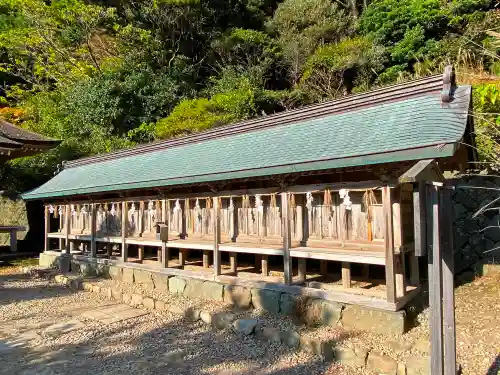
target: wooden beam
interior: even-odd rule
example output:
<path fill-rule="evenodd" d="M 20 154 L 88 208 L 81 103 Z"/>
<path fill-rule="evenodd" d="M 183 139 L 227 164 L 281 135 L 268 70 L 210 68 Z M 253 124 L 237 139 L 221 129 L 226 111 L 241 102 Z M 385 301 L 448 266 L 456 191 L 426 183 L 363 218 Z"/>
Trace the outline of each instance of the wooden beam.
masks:
<path fill-rule="evenodd" d="M 123 201 L 125 202 L 122 202 L 122 208 L 121 229 L 121 259 L 123 262 L 127 262 L 128 258 L 128 247 L 126 242 L 127 234 L 127 225 L 128 211 L 127 202 Z"/>
<path fill-rule="evenodd" d="M 351 278 L 351 264 L 347 262 L 342 262 L 342 284 L 344 288 L 351 288 L 351 283 L 352 285 Z"/>
<path fill-rule="evenodd" d="M 91 220 L 90 227 L 91 231 L 90 248 L 90 256 L 94 259 L 97 255 L 97 245 L 96 241 L 97 221 L 97 213 L 96 204 L 92 202 L 91 207 Z"/>
<path fill-rule="evenodd" d="M 299 258 L 298 261 L 298 272 L 299 282 L 303 283 L 304 282 L 306 281 L 306 259 L 304 258 Z"/>
<path fill-rule="evenodd" d="M 213 199 L 214 225 L 214 231 L 213 229 L 214 237 L 214 248 L 213 253 L 214 271 L 216 275 L 221 275 L 221 256 L 220 252 L 219 247 L 221 241 L 220 228 L 220 208 L 218 202 L 218 197 L 214 198 Z"/>
<path fill-rule="evenodd" d="M 438 166 L 434 159 L 428 159 L 424 160 L 420 160 L 415 164 L 399 178 L 399 183 L 412 183 L 422 181 L 427 181 L 444 182 L 445 179 Z"/>
<path fill-rule="evenodd" d="M 393 239 L 392 216 L 391 191 L 388 186 L 384 186 L 383 189 L 382 199 L 384 215 L 385 233 L 384 237 L 385 249 L 385 264 L 386 262 L 385 270 L 387 293 L 387 301 L 393 303 L 396 299 L 395 281 L 394 264 L 394 250 Z"/>
<path fill-rule="evenodd" d="M 415 256 L 419 257 L 421 256 L 425 256 L 427 252 L 427 228 L 426 224 L 427 210 L 427 206 L 426 199 L 427 195 L 426 186 L 425 182 L 419 181 L 416 189 L 413 194 L 414 222 L 414 240 Z"/>
<path fill-rule="evenodd" d="M 262 275 L 264 276 L 268 276 L 269 274 L 268 259 L 268 255 L 262 255 L 261 258 L 261 265 Z"/>
<path fill-rule="evenodd" d="M 50 216 L 49 207 L 45 204 L 44 211 L 45 218 L 44 235 L 44 251 L 46 251 L 50 250 L 48 233 L 50 232 Z M 11 239 L 13 235 L 16 235 L 16 232 L 11 232 Z M 12 246 L 12 239 L 11 241 L 11 248 Z M 12 247 L 11 250 L 12 252 Z"/>
<path fill-rule="evenodd" d="M 430 202 L 432 205 L 432 247 L 433 251 L 429 253 L 429 285 L 431 286 L 429 289 L 430 321 L 430 325 L 429 329 L 431 337 L 431 375 L 443 375 L 443 354 L 442 299 L 442 265 L 440 241 L 440 213 L 438 192 L 436 186 L 429 186 L 430 196 Z"/>
<path fill-rule="evenodd" d="M 286 193 L 281 193 L 282 222 L 283 248 L 284 270 L 284 281 L 286 285 L 292 285 L 292 259 L 290 255 L 291 241 L 290 214 L 290 210 L 288 198 L 288 193 L 284 192 Z"/>
<path fill-rule="evenodd" d="M 452 215 L 451 189 L 440 188 L 439 191 L 441 208 L 440 213 L 440 218 L 442 225 L 442 258 L 443 300 L 443 324 L 444 346 L 444 375 L 456 375 L 456 338 L 455 315 L 454 280 L 454 257 Z"/>

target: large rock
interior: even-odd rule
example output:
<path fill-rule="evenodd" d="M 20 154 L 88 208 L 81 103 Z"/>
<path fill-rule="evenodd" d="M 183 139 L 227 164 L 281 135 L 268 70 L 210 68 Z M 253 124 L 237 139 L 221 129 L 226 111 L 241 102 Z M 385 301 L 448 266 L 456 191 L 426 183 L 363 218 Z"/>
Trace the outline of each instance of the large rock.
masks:
<path fill-rule="evenodd" d="M 236 332 L 246 334 L 244 335 L 249 335 L 253 333 L 258 323 L 259 322 L 255 319 L 238 319 L 233 323 L 233 327 Z"/>
<path fill-rule="evenodd" d="M 253 306 L 257 309 L 260 309 L 272 313 L 278 313 L 280 308 L 280 302 L 281 292 L 273 291 L 273 290 L 253 288 L 251 289 L 252 301 Z"/>
<path fill-rule="evenodd" d="M 320 299 L 309 299 L 305 306 L 305 312 L 303 317 L 306 324 L 311 326 L 318 325 L 328 325 L 333 326 L 337 324 L 341 316 L 343 305 L 338 303 L 324 300 Z"/>
<path fill-rule="evenodd" d="M 397 361 L 392 358 L 377 351 L 373 351 L 368 354 L 367 362 L 366 360 L 366 365 L 368 369 L 376 372 L 382 375 L 396 375 L 398 369 L 398 365 Z"/>
<path fill-rule="evenodd" d="M 197 309 L 193 307 L 190 307 L 185 310 L 184 315 L 185 319 L 192 322 L 198 321 L 200 318 L 200 310 Z"/>
<path fill-rule="evenodd" d="M 342 314 L 342 324 L 345 328 L 352 329 L 357 329 L 381 334 L 394 335 L 405 333 L 405 324 L 406 316 L 404 311 L 395 312 L 380 310 L 354 305 L 347 305 Z"/>
<path fill-rule="evenodd" d="M 173 277 L 169 279 L 169 289 L 170 293 L 178 294 L 182 294 L 184 291 L 186 287 L 186 280 L 182 278 L 178 277 Z"/>
<path fill-rule="evenodd" d="M 155 300 L 155 310 L 162 311 L 166 311 L 167 309 L 165 302 L 161 300 Z"/>
<path fill-rule="evenodd" d="M 123 282 L 130 283 L 131 285 L 134 281 L 134 270 L 130 268 L 123 268 L 122 271 L 122 278 Z"/>
<path fill-rule="evenodd" d="M 301 336 L 300 339 L 300 348 L 305 351 L 312 354 L 316 355 L 320 355 L 321 353 L 321 341 L 318 339 L 313 337 L 305 336 Z"/>
<path fill-rule="evenodd" d="M 113 286 L 111 289 L 111 294 L 113 298 L 119 301 L 123 300 L 122 299 L 122 289 L 118 286 Z"/>
<path fill-rule="evenodd" d="M 334 347 L 334 359 L 343 365 L 352 366 L 361 366 L 359 367 L 365 366 L 366 359 L 368 353 L 366 349 L 355 349 L 347 347 Z"/>
<path fill-rule="evenodd" d="M 225 285 L 224 288 L 224 302 L 240 308 L 249 308 L 251 305 L 252 298 L 250 290 L 241 286 L 233 285 Z"/>
<path fill-rule="evenodd" d="M 204 281 L 202 280 L 187 278 L 186 281 L 186 286 L 184 290 L 184 295 L 188 297 L 195 298 L 203 298 L 203 285 Z"/>
<path fill-rule="evenodd" d="M 204 299 L 216 301 L 223 301 L 224 290 L 224 286 L 221 284 L 209 281 L 205 281 L 202 285 L 202 296 Z"/>
<path fill-rule="evenodd" d="M 212 324 L 213 326 L 218 329 L 224 329 L 230 326 L 234 320 L 235 318 L 234 314 L 227 312 L 220 312 L 222 313 L 217 313 L 212 315 L 212 320 L 211 318 Z"/>
<path fill-rule="evenodd" d="M 143 296 L 139 294 L 134 294 L 131 296 L 131 300 L 130 304 L 133 306 L 141 306 L 143 303 Z"/>
<path fill-rule="evenodd" d="M 155 273 L 151 273 L 154 286 L 155 289 L 159 291 L 165 292 L 169 291 L 168 287 L 168 283 L 169 277 L 166 275 Z"/>
<path fill-rule="evenodd" d="M 153 281 L 152 279 L 151 272 L 146 271 L 137 269 L 134 269 L 134 282 L 136 283 L 149 285 L 153 285 Z"/>
<path fill-rule="evenodd" d="M 279 330 L 273 327 L 263 327 L 257 331 L 256 329 L 256 333 L 259 338 L 275 343 L 279 343 L 281 341 L 280 332 Z"/>
<path fill-rule="evenodd" d="M 212 313 L 209 311 L 201 311 L 200 314 L 200 319 L 206 324 L 212 324 L 212 321 L 213 313 Z"/>

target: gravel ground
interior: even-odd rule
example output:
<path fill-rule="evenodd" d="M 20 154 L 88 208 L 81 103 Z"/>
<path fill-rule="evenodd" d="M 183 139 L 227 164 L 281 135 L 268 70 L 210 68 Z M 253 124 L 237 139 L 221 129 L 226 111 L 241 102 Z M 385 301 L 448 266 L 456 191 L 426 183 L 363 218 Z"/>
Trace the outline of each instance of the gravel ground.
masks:
<path fill-rule="evenodd" d="M 36 280 L 21 276 L 9 275 L 0 275 L 0 355 L 2 359 L 0 374 L 35 374 L 39 375 L 78 374 L 120 375 L 129 373 L 140 374 L 329 374 L 366 375 L 370 373 L 322 361 L 319 357 L 312 356 L 304 352 L 293 352 L 281 345 L 261 341 L 253 337 L 244 337 L 229 330 L 215 331 L 200 322 L 190 323 L 171 313 L 152 313 L 125 321 L 105 325 L 97 321 L 86 320 L 80 316 L 82 312 L 112 302 L 94 293 L 74 292 L 43 280 Z M 67 333 L 58 335 L 46 335 L 43 329 L 55 323 L 70 321 L 76 319 L 83 321 L 85 326 Z M 200 301 L 189 301 L 185 298 L 166 295 L 169 303 L 195 304 Z M 216 304 L 208 304 L 204 301 L 204 308 L 217 309 L 222 306 Z M 267 322 L 269 317 L 259 317 Z M 274 319 L 272 325 L 280 320 Z"/>
<path fill-rule="evenodd" d="M 367 370 L 349 368 L 326 362 L 307 353 L 291 351 L 280 344 L 264 342 L 252 337 L 246 338 L 227 330 L 215 331 L 200 322 L 192 323 L 184 321 L 179 314 L 154 312 L 122 322 L 105 325 L 99 322 L 86 320 L 79 315 L 84 311 L 113 302 L 94 293 L 75 292 L 48 282 L 13 274 L 17 269 L 7 270 L 0 268 L 0 355 L 2 359 L 1 374 L 99 374 L 208 374 L 326 374 L 371 375 Z M 456 289 L 457 355 L 464 375 L 494 375 L 500 368 L 500 300 L 500 277 L 483 277 Z M 297 330 L 303 335 L 336 341 L 339 345 L 377 350 L 408 364 L 424 361 L 429 352 L 428 309 L 417 317 L 418 326 L 401 336 L 385 336 L 329 327 L 309 328 L 291 318 L 274 316 L 257 311 L 236 313 L 237 317 L 251 316 L 259 320 L 259 324 L 285 330 Z M 139 291 L 181 309 L 192 307 L 217 312 L 229 309 L 223 303 L 187 298 L 156 291 L 147 286 L 120 284 L 124 292 L 131 293 Z M 62 322 L 77 318 L 85 323 L 84 327 L 55 337 L 42 334 L 44 328 L 56 322 Z M 19 345 L 5 351 L 5 342 L 19 339 Z M 97 284 L 108 287 L 114 284 L 112 280 L 100 280 Z"/>

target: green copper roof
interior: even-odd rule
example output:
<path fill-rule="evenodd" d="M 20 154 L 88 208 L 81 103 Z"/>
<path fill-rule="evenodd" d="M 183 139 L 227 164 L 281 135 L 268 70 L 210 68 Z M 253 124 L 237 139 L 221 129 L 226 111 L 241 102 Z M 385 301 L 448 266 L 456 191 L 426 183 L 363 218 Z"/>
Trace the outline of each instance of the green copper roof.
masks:
<path fill-rule="evenodd" d="M 316 116 L 306 116 L 305 109 L 265 117 L 261 125 L 249 130 L 239 131 L 237 127 L 221 129 L 204 136 L 199 135 L 115 154 L 110 154 L 72 163 L 44 185 L 23 195 L 25 199 L 36 199 L 196 183 L 306 171 L 452 156 L 466 129 L 471 90 L 469 86 L 458 86 L 450 103 L 442 103 L 440 93 L 434 85 L 432 90 L 411 96 L 411 91 L 396 90 L 387 98 L 380 99 L 381 90 L 370 101 L 370 93 L 352 97 L 353 105 L 341 111 L 334 111 L 337 102 L 323 103 Z M 307 107 L 307 113 L 314 113 L 316 107 Z M 348 103 L 348 97 L 341 102 Z M 359 105 L 360 100 L 367 104 Z"/>

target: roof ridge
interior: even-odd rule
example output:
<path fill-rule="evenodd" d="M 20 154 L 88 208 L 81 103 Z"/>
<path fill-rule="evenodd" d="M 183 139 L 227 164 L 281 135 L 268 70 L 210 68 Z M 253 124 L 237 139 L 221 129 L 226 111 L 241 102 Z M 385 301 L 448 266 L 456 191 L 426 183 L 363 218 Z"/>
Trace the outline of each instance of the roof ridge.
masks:
<path fill-rule="evenodd" d="M 298 121 L 309 120 L 326 116 L 374 106 L 381 103 L 402 100 L 408 96 L 422 95 L 431 92 L 440 93 L 443 87 L 443 75 L 435 75 L 428 77 L 384 87 L 362 93 L 346 96 L 335 100 L 327 101 L 269 115 L 255 118 L 233 124 L 222 126 L 182 137 L 164 140 L 120 150 L 114 152 L 91 156 L 63 163 L 65 168 L 70 168 L 134 155 L 140 153 L 147 153 L 162 150 L 166 148 L 182 146 L 187 144 L 201 142 L 216 138 L 234 135 L 247 132 L 294 123 Z"/>

